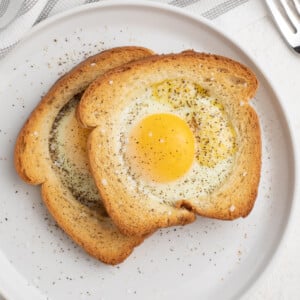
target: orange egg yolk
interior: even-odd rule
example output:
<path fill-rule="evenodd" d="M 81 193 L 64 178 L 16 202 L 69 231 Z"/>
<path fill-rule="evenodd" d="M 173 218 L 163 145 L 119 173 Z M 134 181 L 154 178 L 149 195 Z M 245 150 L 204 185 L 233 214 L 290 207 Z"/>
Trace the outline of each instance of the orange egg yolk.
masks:
<path fill-rule="evenodd" d="M 193 134 L 191 130 L 185 121 L 176 115 L 162 113 L 148 116 L 141 121 L 131 132 L 128 144 L 127 152 L 131 167 L 133 172 L 153 181 L 160 182 L 167 182 L 175 180 L 183 176 L 189 169 L 193 162 L 195 154 L 195 142 Z"/>

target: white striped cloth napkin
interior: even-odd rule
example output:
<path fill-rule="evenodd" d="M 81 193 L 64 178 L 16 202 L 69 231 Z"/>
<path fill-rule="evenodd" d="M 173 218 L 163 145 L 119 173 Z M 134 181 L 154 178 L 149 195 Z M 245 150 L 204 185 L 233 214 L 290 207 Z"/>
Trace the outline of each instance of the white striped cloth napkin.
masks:
<path fill-rule="evenodd" d="M 107 1 L 110 0 L 0 0 L 0 59 L 4 57 L 23 37 L 34 25 L 51 16 L 77 6 L 94 2 Z M 236 7 L 253 0 L 169 0 L 150 0 L 152 1 L 166 3 L 188 10 L 212 20 L 215 19 Z"/>

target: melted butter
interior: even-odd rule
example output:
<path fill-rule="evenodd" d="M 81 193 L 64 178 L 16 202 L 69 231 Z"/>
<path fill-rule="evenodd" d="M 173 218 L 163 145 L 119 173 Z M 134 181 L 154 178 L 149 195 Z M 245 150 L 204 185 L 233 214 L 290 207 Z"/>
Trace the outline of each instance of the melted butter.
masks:
<path fill-rule="evenodd" d="M 196 158 L 201 165 L 212 168 L 214 167 L 220 162 L 235 154 L 237 149 L 236 142 L 236 133 L 226 114 L 224 107 L 221 103 L 215 100 L 211 100 L 209 101 L 203 101 L 202 104 L 198 105 L 198 110 L 192 112 L 188 122 L 193 129 L 193 130 L 197 144 Z"/>
<path fill-rule="evenodd" d="M 152 97 L 158 102 L 171 105 L 173 108 L 192 107 L 195 103 L 194 99 L 201 97 L 208 97 L 208 91 L 200 86 L 201 85 L 182 79 L 174 79 L 170 80 L 165 80 L 161 82 L 157 83 L 152 86 Z"/>
<path fill-rule="evenodd" d="M 161 82 L 157 83 L 152 86 L 152 98 L 161 103 L 170 105 L 173 109 L 183 109 L 187 110 L 186 119 L 194 134 L 196 142 L 196 158 L 201 166 L 212 168 L 222 161 L 235 154 L 237 150 L 236 141 L 236 133 L 229 119 L 224 106 L 220 101 L 211 98 L 207 90 L 202 87 L 198 84 L 184 79 L 169 79 Z"/>
<path fill-rule="evenodd" d="M 90 133 L 90 129 L 82 128 L 79 124 L 77 120 L 76 121 L 75 111 L 68 116 L 65 116 L 65 122 L 61 122 L 63 129 L 62 131 L 68 142 L 64 143 L 64 152 L 68 160 L 73 162 L 77 169 L 84 170 L 84 171 L 88 169 L 89 162 L 88 161 L 87 144 L 87 140 Z"/>

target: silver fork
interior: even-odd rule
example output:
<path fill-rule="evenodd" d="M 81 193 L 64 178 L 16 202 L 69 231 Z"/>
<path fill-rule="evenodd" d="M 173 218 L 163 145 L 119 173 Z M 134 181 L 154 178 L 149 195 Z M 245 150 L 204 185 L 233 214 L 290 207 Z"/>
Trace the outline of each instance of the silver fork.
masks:
<path fill-rule="evenodd" d="M 280 1 L 272 0 L 265 0 L 273 17 L 277 25 L 283 36 L 288 43 L 296 52 L 300 53 L 300 4 L 299 0 L 278 0 Z"/>

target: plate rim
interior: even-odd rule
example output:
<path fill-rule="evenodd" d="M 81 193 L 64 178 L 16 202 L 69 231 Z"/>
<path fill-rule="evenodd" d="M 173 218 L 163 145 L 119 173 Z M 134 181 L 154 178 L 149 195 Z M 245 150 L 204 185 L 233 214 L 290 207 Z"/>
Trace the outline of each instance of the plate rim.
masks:
<path fill-rule="evenodd" d="M 77 14 L 82 13 L 94 8 L 100 10 L 107 7 L 120 9 L 122 7 L 153 8 L 191 19 L 200 25 L 204 25 L 212 30 L 221 36 L 234 47 L 242 53 L 247 58 L 270 87 L 276 99 L 276 103 L 283 117 L 283 124 L 288 135 L 288 139 L 291 156 L 289 159 L 294 168 L 290 173 L 293 179 L 292 186 L 292 190 L 290 193 L 290 205 L 287 217 L 279 239 L 277 241 L 276 247 L 272 251 L 272 255 L 264 261 L 263 265 L 259 267 L 258 273 L 256 278 L 250 277 L 243 288 L 239 289 L 235 295 L 235 297 L 239 298 L 249 293 L 271 271 L 271 267 L 275 264 L 283 250 L 284 241 L 288 238 L 288 234 L 295 215 L 296 198 L 299 193 L 300 188 L 297 187 L 298 177 L 298 155 L 296 149 L 296 137 L 286 109 L 276 88 L 272 81 L 260 67 L 257 61 L 249 51 L 240 45 L 238 41 L 225 32 L 221 30 L 210 21 L 194 13 L 178 7 L 173 6 L 167 3 L 163 3 L 151 1 L 128 0 L 124 1 L 120 0 L 109 0 L 111 1 L 96 2 L 92 3 L 82 4 L 67 10 L 58 13 L 42 21 L 30 29 L 12 50 L 0 60 L 0 69 L 11 64 L 16 51 L 22 47 L 22 43 L 25 43 L 45 28 L 52 25 L 56 22 Z M 16 271 L 15 267 L 12 264 L 10 271 L 17 275 L 20 283 L 24 283 L 24 288 L 26 285 L 27 290 L 33 292 L 29 296 L 33 299 L 42 299 L 46 297 L 41 291 L 34 287 L 28 285 L 26 279 Z M 10 289 L 5 286 L 5 281 L 2 277 L 0 271 L 0 297 L 2 293 L 9 300 L 12 295 Z M 3 263 L 5 257 L 0 248 L 0 267 Z"/>

